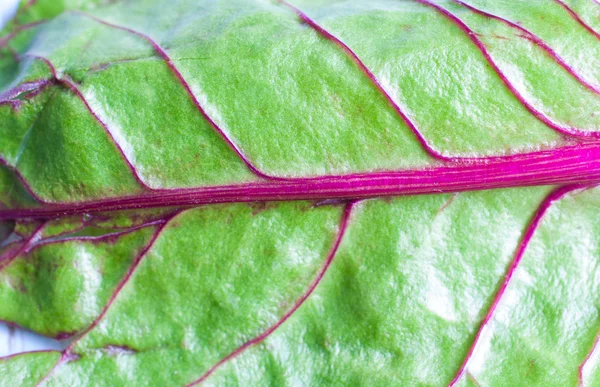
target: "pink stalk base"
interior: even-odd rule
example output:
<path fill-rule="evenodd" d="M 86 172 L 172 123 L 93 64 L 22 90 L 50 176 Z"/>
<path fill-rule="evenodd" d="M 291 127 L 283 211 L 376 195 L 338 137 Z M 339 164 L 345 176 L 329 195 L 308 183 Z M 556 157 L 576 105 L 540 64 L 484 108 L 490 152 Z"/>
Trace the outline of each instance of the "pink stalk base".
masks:
<path fill-rule="evenodd" d="M 190 206 L 217 203 L 264 201 L 344 199 L 355 199 L 372 197 L 443 193 L 525 186 L 569 184 L 575 183 L 588 184 L 600 182 L 600 143 L 584 143 L 555 150 L 538 151 L 527 154 L 495 158 L 427 169 L 316 177 L 312 178 L 299 178 L 292 181 L 274 181 L 151 192 L 146 194 L 79 203 L 45 204 L 41 207 L 20 209 L 0 209 L 0 219 L 39 218 L 51 218 L 75 214 L 145 208 Z"/>

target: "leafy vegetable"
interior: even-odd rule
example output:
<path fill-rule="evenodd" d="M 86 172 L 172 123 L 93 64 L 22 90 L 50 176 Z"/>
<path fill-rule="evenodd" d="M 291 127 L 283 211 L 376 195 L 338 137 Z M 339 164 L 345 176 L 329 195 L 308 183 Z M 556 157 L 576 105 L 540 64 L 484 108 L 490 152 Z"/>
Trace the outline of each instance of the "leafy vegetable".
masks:
<path fill-rule="evenodd" d="M 62 341 L 65 350 L 29 352 L 0 359 L 0 384 L 38 385 L 288 385 L 594 385 L 599 383 L 598 360 L 600 245 L 598 182 L 600 178 L 600 71 L 596 63 L 600 48 L 600 6 L 594 1 L 379 0 L 374 2 L 301 0 L 290 3 L 264 0 L 87 2 L 26 2 L 1 39 L 0 114 L 0 319 Z"/>

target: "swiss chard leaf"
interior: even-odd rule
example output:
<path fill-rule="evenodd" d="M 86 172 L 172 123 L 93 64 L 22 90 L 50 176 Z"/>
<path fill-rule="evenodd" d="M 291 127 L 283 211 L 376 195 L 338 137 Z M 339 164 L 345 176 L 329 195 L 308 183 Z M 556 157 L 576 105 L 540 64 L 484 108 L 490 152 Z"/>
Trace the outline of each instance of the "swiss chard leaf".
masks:
<path fill-rule="evenodd" d="M 286 1 L 140 1 L 40 2 L 25 3 L 0 40 L 0 162 L 0 320 L 60 340 L 65 350 L 29 352 L 0 359 L 0 384 L 38 385 L 288 385 L 571 385 L 596 383 L 600 300 L 598 182 L 600 178 L 600 73 L 595 59 L 600 48 L 600 4 L 570 0 L 520 2 L 468 0 Z"/>

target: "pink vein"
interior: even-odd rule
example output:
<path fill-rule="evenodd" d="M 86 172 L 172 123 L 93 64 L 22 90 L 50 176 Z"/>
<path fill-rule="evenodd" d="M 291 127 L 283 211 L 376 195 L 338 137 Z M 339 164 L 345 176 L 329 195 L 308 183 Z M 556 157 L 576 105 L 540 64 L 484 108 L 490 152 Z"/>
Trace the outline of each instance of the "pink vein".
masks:
<path fill-rule="evenodd" d="M 0 94 L 0 106 L 5 105 L 10 105 L 13 110 L 18 110 L 24 101 L 32 99 L 44 91 L 48 87 L 54 84 L 55 80 L 41 79 L 26 82 L 19 85 Z M 22 94 L 22 98 L 17 98 L 21 96 Z"/>
<path fill-rule="evenodd" d="M 137 255 L 129 269 L 125 275 L 120 281 L 112 295 L 96 319 L 81 333 L 79 337 L 75 340 L 63 351 L 62 355 L 58 361 L 40 381 L 35 385 L 38 386 L 45 382 L 63 362 L 68 362 L 73 356 L 72 350 L 79 340 L 96 327 L 106 314 L 108 310 L 112 305 L 126 284 L 128 283 L 135 271 L 139 266 L 145 256 L 155 243 L 161 234 L 170 223 L 180 212 L 177 212 L 173 214 L 156 230 L 151 239 L 144 249 Z"/>
<path fill-rule="evenodd" d="M 17 34 L 22 31 L 30 29 L 39 25 L 47 21 L 45 20 L 41 20 L 17 26 L 16 26 L 12 32 L 11 32 L 5 36 L 0 38 L 0 48 L 5 47 L 9 42 L 11 40 L 16 37 Z"/>
<path fill-rule="evenodd" d="M 24 93 L 32 91 L 38 90 L 48 85 L 53 83 L 53 80 L 43 79 L 36 80 L 25 82 L 19 85 L 0 94 L 0 103 L 5 102 L 11 101 L 15 98 Z"/>
<path fill-rule="evenodd" d="M 26 179 L 17 168 L 9 164 L 7 160 L 5 160 L 0 154 L 0 165 L 6 166 L 6 168 L 14 173 L 25 189 L 28 194 L 36 201 L 43 203 L 48 203 L 38 196 L 31 187 Z"/>
<path fill-rule="evenodd" d="M 47 245 L 73 241 L 96 242 L 101 242 L 111 239 L 115 239 L 139 230 L 145 228 L 151 227 L 163 224 L 173 215 L 171 214 L 161 219 L 151 221 L 116 232 L 92 237 L 88 236 L 84 236 L 61 238 L 55 238 L 53 237 L 30 243 L 25 252 L 29 253 L 40 247 Z M 40 335 L 57 340 L 64 340 L 72 337 L 80 333 L 76 331 L 70 332 L 60 332 L 54 335 L 50 335 L 42 332 L 37 331 L 19 324 L 13 321 L 3 320 L 0 319 L 0 322 Z M 21 253 L 17 253 L 19 256 Z"/>
<path fill-rule="evenodd" d="M 83 236 L 50 237 L 39 241 L 31 246 L 31 249 L 47 245 L 74 241 L 95 242 L 111 239 L 115 239 L 142 229 L 163 224 L 167 221 L 164 219 L 158 219 L 134 226 L 123 230 L 96 236 L 89 236 L 81 235 Z"/>
<path fill-rule="evenodd" d="M 284 0 L 279 0 L 281 4 L 285 5 L 296 13 L 298 17 L 321 35 L 335 44 L 342 48 L 343 51 L 347 53 L 372 82 L 377 89 L 385 98 L 410 129 L 419 142 L 423 149 L 431 156 L 439 160 L 446 161 L 456 161 L 465 158 L 445 156 L 441 153 L 432 147 L 421 133 L 415 124 L 389 94 L 375 75 L 349 46 L 317 23 L 301 10 L 288 2 Z"/>
<path fill-rule="evenodd" d="M 558 132 L 569 136 L 586 137 L 600 138 L 600 132 L 586 131 L 576 128 L 560 125 L 549 118 L 530 104 L 525 98 L 513 85 L 504 73 L 498 66 L 482 41 L 478 38 L 476 33 L 465 24 L 462 20 L 452 13 L 444 8 L 428 0 L 413 0 L 417 2 L 434 9 L 460 28 L 476 46 L 507 88 L 524 107 L 535 117 L 544 124 Z"/>
<path fill-rule="evenodd" d="M 112 132 L 108 126 L 95 112 L 83 94 L 76 85 L 72 81 L 65 77 L 59 77 L 55 68 L 49 59 L 36 55 L 26 54 L 29 56 L 43 61 L 49 68 L 55 80 L 71 90 L 83 103 L 88 111 L 92 116 L 103 128 L 127 165 L 137 182 L 145 189 L 152 191 L 153 189 L 146 184 L 139 175 L 136 168 L 127 156 L 119 143 L 114 137 Z"/>
<path fill-rule="evenodd" d="M 225 363 L 231 360 L 243 352 L 250 347 L 260 343 L 268 337 L 283 324 L 298 310 L 314 291 L 324 277 L 336 254 L 347 227 L 349 219 L 354 203 L 352 202 L 347 204 L 344 210 L 336 239 L 321 269 L 307 290 L 296 302 L 292 308 L 280 318 L 277 322 L 262 333 L 243 344 L 215 364 L 198 379 L 187 386 L 191 386 L 199 384 L 203 382 L 220 367 Z"/>
<path fill-rule="evenodd" d="M 75 227 L 75 228 L 60 232 L 38 242 L 38 244 L 50 240 L 59 240 L 63 241 L 69 238 L 80 238 L 98 240 L 108 236 L 112 236 L 129 231 L 142 225 L 150 225 L 154 223 L 158 224 L 163 222 L 172 215 L 171 214 L 167 214 L 149 219 L 145 219 L 137 224 L 134 222 L 131 226 L 101 225 L 98 224 L 99 221 L 107 220 L 111 217 L 93 217 L 88 214 L 79 214 L 82 219 L 80 224 Z M 110 230 L 113 232 L 95 236 L 85 236 L 69 237 L 69 235 L 79 232 L 89 227 L 97 228 L 106 230 Z M 17 243 L 19 240 L 11 243 Z"/>
<path fill-rule="evenodd" d="M 186 91 L 192 101 L 203 117 L 237 155 L 247 167 L 252 172 L 259 177 L 270 180 L 288 180 L 288 179 L 269 175 L 261 171 L 245 156 L 241 150 L 217 123 L 209 116 L 200 103 L 191 89 L 189 84 L 175 65 L 165 50 L 153 39 L 150 36 L 138 31 L 103 20 L 87 13 L 79 12 L 81 14 L 99 23 L 109 27 L 125 31 L 135 35 L 147 41 L 152 46 L 159 56 L 163 58 L 166 64 Z"/>
<path fill-rule="evenodd" d="M 54 80 L 42 79 L 38 79 L 21 84 L 0 94 L 0 105 L 8 103 L 14 108 L 19 106 L 21 101 L 15 98 L 24 93 L 29 93 L 24 97 L 28 99 L 32 98 L 36 95 L 52 84 Z M 12 165 L 0 155 L 0 165 L 3 165 L 15 174 L 29 195 L 35 200 L 42 203 L 46 202 L 38 196 L 33 190 L 26 179 L 17 168 L 16 165 Z"/>
<path fill-rule="evenodd" d="M 305 21 L 310 24 L 321 33 L 338 43 L 356 60 L 359 65 L 384 94 L 385 92 L 373 74 L 345 44 L 320 27 L 313 21 L 300 11 L 290 6 L 297 11 Z M 488 157 L 462 158 L 453 158 L 441 155 L 431 148 L 432 152 L 437 154 L 440 159 L 456 161 L 462 161 L 472 163 L 479 162 L 483 163 L 494 162 L 503 159 L 509 162 L 513 156 L 504 156 L 498 157 L 494 156 Z M 115 26 L 109 23 L 99 20 L 101 23 L 128 31 L 142 37 L 152 43 L 156 50 L 160 53 L 174 73 L 181 75 L 174 66 L 164 50 L 148 37 L 133 30 L 130 30 L 125 27 Z M 283 180 L 284 183 L 293 182 L 314 182 L 315 180 L 311 178 L 293 178 L 287 179 L 273 178 L 263 174 L 266 178 Z M 170 191 L 165 196 L 177 195 L 179 193 L 191 193 L 195 190 L 176 189 L 162 190 L 157 189 L 156 191 Z M 186 82 L 180 76 L 179 80 L 181 81 L 192 98 L 197 103 L 194 96 Z M 419 134 L 415 126 L 409 121 L 407 121 L 417 133 L 423 144 L 427 145 L 424 138 Z M 395 104 L 389 95 L 385 94 L 390 102 L 396 107 L 400 114 L 403 114 L 397 104 Z M 324 176 L 319 179 L 326 181 L 332 177 Z M 288 191 L 287 187 L 282 187 L 282 191 Z M 425 175 L 428 173 L 424 172 L 416 172 Z M 196 199 L 189 199 L 196 204 Z M 402 175 L 404 171 L 399 171 L 398 174 Z M 350 180 L 354 175 L 348 175 Z M 214 187 L 210 187 L 206 190 L 214 189 Z M 402 188 L 397 192 L 402 193 Z M 365 178 L 370 174 L 364 174 Z M 203 111 L 201 107 L 198 104 L 197 106 Z M 201 188 L 197 190 L 202 192 Z M 257 200 L 263 200 L 258 197 Z M 408 172 L 409 176 L 412 173 Z M 568 181 L 561 181 L 564 183 Z M 220 130 L 218 127 L 215 128 Z M 238 187 L 243 188 L 243 186 Z"/>
<path fill-rule="evenodd" d="M 579 82 L 587 88 L 597 94 L 600 94 L 600 89 L 596 86 L 588 82 L 557 53 L 545 42 L 535 34 L 524 27 L 507 19 L 497 15 L 489 13 L 464 2 L 460 0 L 453 0 L 454 2 L 463 6 L 476 13 L 488 18 L 496 19 L 509 26 L 519 30 L 525 34 L 524 38 L 530 41 L 542 49 L 560 65 L 564 69 Z"/>
<path fill-rule="evenodd" d="M 19 7 L 19 8 L 15 17 L 15 19 L 18 19 L 24 13 L 30 9 L 37 1 L 38 0 L 28 0 L 24 7 Z"/>
<path fill-rule="evenodd" d="M 585 188 L 585 186 L 579 185 L 570 185 L 557 188 L 546 197 L 540 205 L 532 219 L 528 225 L 519 245 L 513 260 L 503 281 L 495 296 L 491 305 L 476 334 L 474 341 L 469 349 L 465 358 L 454 378 L 450 383 L 448 387 L 454 387 L 458 382 L 464 373 L 484 330 L 490 321 L 509 285 L 511 280 L 517 269 L 528 245 L 541 222 L 544 215 L 553 203 L 559 200 L 567 194 L 577 189 Z"/>
<path fill-rule="evenodd" d="M 0 210 L 0 218 L 34 216 L 61 215 L 91 210 L 107 210 L 131 208 L 147 208 L 151 206 L 192 205 L 216 202 L 310 199 L 363 197 L 372 196 L 445 192 L 539 184 L 572 183 L 578 178 L 588 181 L 598 179 L 598 150 L 596 145 L 590 143 L 576 147 L 563 147 L 551 151 L 533 152 L 517 155 L 475 158 L 466 160 L 460 165 L 429 169 L 353 174 L 342 176 L 322 176 L 314 178 L 295 178 L 275 184 L 245 184 L 184 189 L 154 190 L 160 192 L 140 196 L 122 197 L 91 202 L 77 203 L 54 203 L 42 209 L 22 210 Z M 543 157 L 548 167 L 541 167 Z M 27 189 L 28 184 L 21 178 Z M 590 164 L 583 165 L 584 160 Z"/>
<path fill-rule="evenodd" d="M 570 16 L 578 22 L 581 26 L 598 39 L 600 39 L 600 34 L 597 32 L 589 25 L 569 6 L 562 0 L 553 0 L 560 5 L 568 12 Z"/>
<path fill-rule="evenodd" d="M 591 348 L 578 368 L 578 372 L 579 386 L 583 387 L 584 383 L 584 369 L 591 358 L 596 351 L 598 351 L 598 347 L 600 342 L 600 334 L 598 334 L 595 339 L 593 343 Z"/>
<path fill-rule="evenodd" d="M 39 225 L 32 233 L 22 245 L 22 246 L 13 253 L 5 257 L 1 257 L 0 264 L 0 271 L 4 270 L 12 262 L 18 257 L 22 254 L 26 253 L 29 249 L 31 245 L 35 243 L 41 237 L 41 233 L 44 227 L 47 223 L 47 222 Z"/>
<path fill-rule="evenodd" d="M 300 179 L 288 182 L 263 182 L 182 189 L 76 203 L 51 204 L 38 208 L 0 209 L 0 219 L 39 218 L 50 218 L 83 213 L 175 206 L 194 206 L 202 204 L 260 201 L 345 199 L 468 191 L 497 188 L 556 184 L 589 183 L 600 182 L 600 144 L 586 142 L 573 146 L 481 161 L 425 169 L 326 176 Z"/>
<path fill-rule="evenodd" d="M 0 361 L 7 361 L 17 357 L 26 355 L 44 353 L 60 353 L 59 351 L 53 350 L 33 350 L 31 351 L 27 351 L 0 357 Z"/>

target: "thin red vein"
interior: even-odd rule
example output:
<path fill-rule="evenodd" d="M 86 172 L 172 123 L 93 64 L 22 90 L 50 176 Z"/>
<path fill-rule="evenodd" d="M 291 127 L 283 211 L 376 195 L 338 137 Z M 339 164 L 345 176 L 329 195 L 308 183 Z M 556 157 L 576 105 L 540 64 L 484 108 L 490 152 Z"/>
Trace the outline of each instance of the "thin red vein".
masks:
<path fill-rule="evenodd" d="M 31 351 L 28 351 L 9 355 L 1 357 L 0 356 L 0 361 L 7 361 L 17 357 L 22 356 L 33 354 L 46 353 L 60 353 L 59 351 L 53 350 L 35 350 Z"/>
<path fill-rule="evenodd" d="M 11 105 L 13 108 L 17 108 L 22 101 L 19 100 L 12 99 L 26 92 L 25 99 L 31 99 L 44 90 L 49 86 L 53 84 L 53 80 L 43 79 L 36 80 L 24 83 L 4 92 L 0 96 L 0 105 L 7 103 Z M 38 196 L 18 169 L 16 165 L 12 165 L 0 155 L 0 165 L 4 165 L 8 169 L 13 172 L 21 183 L 28 194 L 36 201 L 45 204 L 47 202 Z"/>
<path fill-rule="evenodd" d="M 181 212 L 176 212 L 167 219 L 163 221 L 161 226 L 156 231 L 147 245 L 138 255 L 134 260 L 128 271 L 118 285 L 115 291 L 99 315 L 89 327 L 82 332 L 82 336 L 86 334 L 98 325 L 100 321 L 104 316 L 119 294 L 122 289 L 126 285 L 141 262 L 161 234 L 170 223 Z M 74 343 L 65 350 L 67 352 L 72 348 L 75 343 Z"/>
<path fill-rule="evenodd" d="M 36 201 L 42 203 L 48 203 L 38 196 L 31 187 L 26 179 L 18 169 L 10 164 L 0 154 L 0 165 L 2 165 L 15 174 L 17 178 L 21 183 L 29 195 Z"/>
<path fill-rule="evenodd" d="M 74 238 L 68 236 L 81 231 L 89 227 L 93 227 L 107 230 L 111 230 L 114 232 L 96 236 L 90 237 L 82 236 L 80 238 L 94 238 L 94 240 L 108 236 L 113 236 L 119 233 L 127 232 L 141 225 L 150 225 L 156 222 L 156 224 L 164 222 L 171 214 L 152 218 L 151 220 L 146 220 L 145 222 L 127 227 L 111 225 L 100 225 L 96 223 L 99 221 L 111 219 L 108 217 L 97 219 L 89 214 L 79 214 L 79 216 L 83 218 L 80 225 L 74 228 L 56 234 L 51 237 L 41 240 L 38 244 L 48 240 L 54 240 L 59 239 L 64 240 L 67 238 Z"/>
<path fill-rule="evenodd" d="M 19 85 L 0 94 L 0 103 L 5 102 L 11 101 L 15 98 L 24 93 L 38 90 L 43 88 L 48 85 L 53 83 L 53 80 L 45 79 L 39 79 L 33 81 L 25 82 Z"/>
<path fill-rule="evenodd" d="M 10 105 L 13 110 L 18 111 L 25 100 L 30 100 L 42 92 L 48 87 L 54 83 L 54 80 L 41 79 L 29 82 L 26 82 L 11 89 L 6 91 L 0 95 L 0 106 L 5 105 Z M 22 96 L 22 98 L 16 98 Z"/>
<path fill-rule="evenodd" d="M 145 183 L 139 175 L 136 168 L 127 156 L 119 143 L 115 138 L 110 128 L 98 115 L 93 109 L 83 94 L 76 85 L 72 81 L 65 77 L 59 77 L 57 73 L 56 69 L 49 59 L 36 55 L 26 54 L 29 56 L 43 61 L 49 68 L 55 80 L 69 89 L 81 100 L 88 111 L 92 116 L 102 127 L 109 137 L 111 141 L 117 149 L 120 155 L 127 165 L 139 185 L 148 190 L 154 190 Z"/>
<path fill-rule="evenodd" d="M 455 386 L 465 372 L 469 362 L 478 344 L 483 332 L 488 325 L 504 295 L 520 263 L 528 245 L 540 224 L 543 217 L 553 203 L 559 200 L 569 193 L 577 189 L 586 188 L 582 185 L 578 184 L 559 187 L 553 191 L 543 200 L 532 219 L 528 225 L 519 245 L 513 260 L 509 267 L 504 279 L 497 292 L 475 336 L 475 338 L 453 380 L 450 382 L 449 387 Z"/>
<path fill-rule="evenodd" d="M 5 47 L 19 32 L 30 29 L 39 25 L 47 21 L 45 20 L 40 20 L 38 21 L 37 21 L 21 25 L 15 27 L 14 30 L 5 36 L 0 38 L 0 48 Z"/>
<path fill-rule="evenodd" d="M 135 35 L 147 41 L 163 59 L 178 81 L 184 88 L 194 104 L 203 117 L 237 155 L 247 167 L 252 172 L 256 175 L 261 178 L 272 180 L 288 180 L 285 178 L 277 177 L 269 175 L 261 171 L 245 156 L 241 150 L 217 123 L 209 116 L 196 97 L 189 84 L 175 65 L 165 50 L 153 39 L 148 35 L 141 32 L 100 19 L 92 15 L 81 12 L 79 13 L 99 23 L 109 27 L 122 30 Z"/>
<path fill-rule="evenodd" d="M 20 7 L 19 8 L 15 17 L 15 20 L 18 20 L 22 15 L 24 13 L 30 9 L 37 1 L 38 0 L 28 0 L 26 4 L 24 6 Z"/>
<path fill-rule="evenodd" d="M 488 18 L 498 20 L 507 25 L 520 31 L 525 34 L 524 38 L 530 41 L 545 51 L 550 57 L 573 77 L 584 86 L 595 93 L 600 95 L 600 88 L 588 82 L 555 51 L 545 42 L 535 34 L 524 27 L 505 18 L 482 10 L 466 3 L 460 0 L 452 0 L 456 3 L 459 4 L 476 13 Z"/>
<path fill-rule="evenodd" d="M 47 245 L 74 241 L 95 242 L 118 238 L 124 235 L 126 235 L 142 229 L 159 225 L 167 221 L 163 219 L 159 219 L 128 228 L 124 230 L 119 231 L 96 236 L 83 236 L 61 237 L 52 237 L 41 240 L 31 246 L 30 250 L 36 248 Z"/>
<path fill-rule="evenodd" d="M 42 223 L 37 227 L 22 245 L 19 249 L 14 249 L 16 250 L 0 260 L 0 271 L 4 270 L 8 266 L 18 257 L 22 254 L 26 253 L 29 250 L 30 246 L 34 244 L 41 237 L 41 233 L 46 223 Z"/>
<path fill-rule="evenodd" d="M 386 99 L 397 113 L 407 125 L 417 139 L 424 150 L 433 157 L 439 160 L 446 161 L 456 161 L 462 158 L 445 156 L 430 145 L 414 123 L 384 88 L 379 80 L 369 68 L 348 45 L 331 33 L 317 23 L 301 10 L 285 0 L 280 0 L 280 3 L 286 6 L 295 12 L 299 18 L 321 35 L 335 44 L 342 48 L 343 51 L 349 55 L 361 70 L 372 82 L 377 89 Z"/>
<path fill-rule="evenodd" d="M 565 9 L 573 19 L 574 19 L 585 29 L 590 33 L 600 40 L 600 33 L 597 32 L 578 15 L 579 14 L 569 6 L 562 0 L 553 0 Z"/>
<path fill-rule="evenodd" d="M 314 291 L 324 277 L 334 258 L 345 233 L 354 202 L 350 202 L 346 206 L 343 213 L 338 232 L 334 243 L 322 267 L 311 284 L 302 296 L 297 300 L 292 308 L 286 313 L 273 325 L 257 336 L 246 342 L 216 363 L 198 379 L 188 384 L 188 386 L 193 386 L 202 383 L 220 367 L 225 363 L 231 360 L 239 355 L 247 349 L 263 341 L 267 338 L 293 315 L 304 303 Z"/>
<path fill-rule="evenodd" d="M 52 238 L 48 238 L 45 240 L 40 240 L 29 245 L 26 252 L 29 253 L 36 249 L 46 245 L 66 242 L 77 241 L 97 242 L 109 239 L 115 239 L 141 229 L 164 224 L 168 218 L 174 216 L 171 214 L 163 219 L 155 220 L 117 232 L 93 237 L 80 236 L 82 237 L 60 238 L 56 239 Z M 42 333 L 21 325 L 13 321 L 4 320 L 0 319 L 1 322 L 11 326 L 53 339 L 62 340 L 68 339 L 80 333 L 76 331 L 68 332 L 60 332 L 53 336 Z"/>
<path fill-rule="evenodd" d="M 106 304 L 96 319 L 80 334 L 78 338 L 71 343 L 62 353 L 62 355 L 58 361 L 40 381 L 35 386 L 39 386 L 46 381 L 63 362 L 68 362 L 73 356 L 72 350 L 79 340 L 83 337 L 98 325 L 114 302 L 124 287 L 129 281 L 136 270 L 139 266 L 143 259 L 165 229 L 170 223 L 180 212 L 176 212 L 169 218 L 157 229 L 149 242 L 141 252 L 137 255 L 129 269 L 118 285 Z"/>
<path fill-rule="evenodd" d="M 428 0 L 413 0 L 419 3 L 432 8 L 452 22 L 460 28 L 476 46 L 507 88 L 524 107 L 535 117 L 540 121 L 557 132 L 570 136 L 600 138 L 600 132 L 590 131 L 586 131 L 576 128 L 562 125 L 555 122 L 533 106 L 526 99 L 513 85 L 504 72 L 500 69 L 483 43 L 477 36 L 478 35 L 458 17 L 446 9 Z"/>
<path fill-rule="evenodd" d="M 5 253 L 12 247 L 16 245 L 20 245 L 23 241 L 23 240 L 22 236 L 17 236 L 18 239 L 16 239 L 12 241 L 5 244 L 2 244 L 6 242 L 4 242 L 0 243 L 0 248 L 5 249 Z M 16 232 L 14 232 L 10 235 L 17 235 Z M 1 254 L 3 255 L 0 255 L 0 260 L 2 260 L 2 256 L 5 254 Z M 10 237 L 11 236 L 7 237 L 10 238 Z"/>
<path fill-rule="evenodd" d="M 582 387 L 584 386 L 584 370 L 590 360 L 595 353 L 599 350 L 600 338 L 600 333 L 599 333 L 594 340 L 594 341 L 591 348 L 578 368 L 578 378 L 579 386 Z"/>
<path fill-rule="evenodd" d="M 85 213 L 174 206 L 187 206 L 216 203 L 262 201 L 343 199 L 469 191 L 486 189 L 555 184 L 591 183 L 600 181 L 600 144 L 585 143 L 556 150 L 533 152 L 528 154 L 427 169 L 343 175 L 300 179 L 288 182 L 264 182 L 174 190 L 79 203 L 49 204 L 40 208 L 22 209 L 0 209 L 0 219 L 45 218 Z"/>

